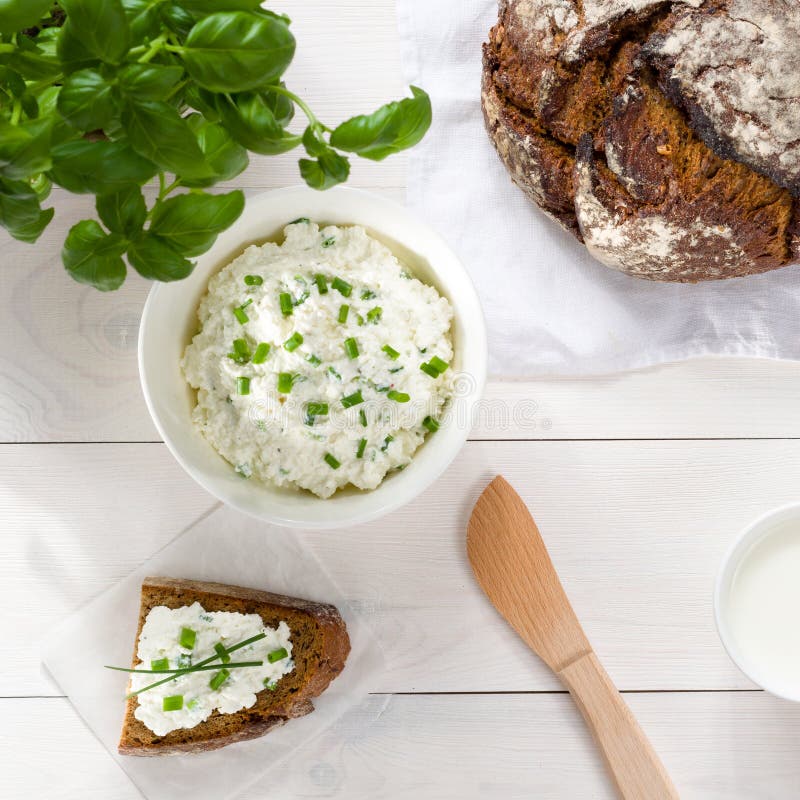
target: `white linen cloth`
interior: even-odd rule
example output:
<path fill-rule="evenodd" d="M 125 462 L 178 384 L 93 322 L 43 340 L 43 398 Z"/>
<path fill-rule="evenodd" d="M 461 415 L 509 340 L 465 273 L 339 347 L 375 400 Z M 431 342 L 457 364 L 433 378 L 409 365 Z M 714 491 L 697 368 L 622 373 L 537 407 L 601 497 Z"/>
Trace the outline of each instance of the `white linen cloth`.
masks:
<path fill-rule="evenodd" d="M 597 263 L 583 246 L 531 204 L 511 181 L 484 130 L 480 106 L 481 47 L 497 17 L 497 0 L 397 0 L 405 76 L 409 83 L 423 87 L 432 97 L 435 122 L 425 140 L 411 151 L 408 184 L 408 206 L 441 233 L 464 261 L 481 295 L 489 330 L 490 370 L 495 377 L 576 376 L 626 370 L 694 356 L 729 355 L 800 359 L 800 267 L 793 266 L 764 275 L 695 285 L 661 284 L 629 277 Z"/>

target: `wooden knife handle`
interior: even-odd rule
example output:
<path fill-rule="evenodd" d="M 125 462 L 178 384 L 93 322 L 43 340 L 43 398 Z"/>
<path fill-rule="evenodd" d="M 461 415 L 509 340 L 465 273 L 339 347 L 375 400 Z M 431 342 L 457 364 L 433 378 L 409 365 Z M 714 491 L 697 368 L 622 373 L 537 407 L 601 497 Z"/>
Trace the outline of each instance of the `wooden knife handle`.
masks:
<path fill-rule="evenodd" d="M 601 750 L 620 794 L 626 800 L 679 800 L 679 796 L 659 758 L 625 702 L 594 653 L 590 651 L 557 673 L 572 695 Z"/>

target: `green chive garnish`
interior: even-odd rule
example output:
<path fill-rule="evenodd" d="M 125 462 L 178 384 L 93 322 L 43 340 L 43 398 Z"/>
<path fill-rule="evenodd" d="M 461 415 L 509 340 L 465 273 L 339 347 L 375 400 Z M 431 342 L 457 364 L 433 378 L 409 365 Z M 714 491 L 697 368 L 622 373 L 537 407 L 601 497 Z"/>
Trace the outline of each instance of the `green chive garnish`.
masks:
<path fill-rule="evenodd" d="M 182 710 L 184 702 L 182 695 L 175 695 L 173 696 L 168 696 L 163 698 L 162 708 L 164 712 Z"/>
<path fill-rule="evenodd" d="M 355 338 L 351 337 L 344 341 L 344 348 L 347 355 L 351 360 L 357 358 L 359 354 L 359 350 L 357 342 Z"/>
<path fill-rule="evenodd" d="M 338 469 L 341 465 L 339 461 L 330 453 L 326 453 L 324 456 L 324 461 L 334 470 Z M 273 661 L 271 653 L 269 656 L 270 661 Z"/>
<path fill-rule="evenodd" d="M 420 364 L 420 370 L 424 372 L 433 378 L 438 378 L 440 374 L 438 370 L 429 363 L 424 362 Z"/>
<path fill-rule="evenodd" d="M 367 289 L 362 291 L 361 296 L 361 300 L 368 300 L 376 298 L 376 293 L 369 289 Z"/>
<path fill-rule="evenodd" d="M 349 297 L 352 291 L 352 285 L 336 276 L 332 281 L 331 286 L 342 295 L 345 297 Z"/>
<path fill-rule="evenodd" d="M 233 352 L 229 353 L 228 356 L 237 363 L 242 364 L 246 363 L 251 357 L 251 353 L 247 341 L 240 338 L 233 341 Z"/>
<path fill-rule="evenodd" d="M 197 634 L 193 629 L 184 627 L 180 633 L 179 642 L 182 647 L 188 650 L 192 650 L 194 648 Z"/>
<path fill-rule="evenodd" d="M 440 423 L 435 419 L 430 416 L 426 416 L 422 423 L 425 428 L 432 433 L 435 433 L 440 428 Z"/>
<path fill-rule="evenodd" d="M 164 671 L 169 669 L 169 658 L 160 658 L 162 659 L 151 660 L 151 669 L 155 672 L 159 672 Z"/>
<path fill-rule="evenodd" d="M 327 248 L 331 246 L 336 243 L 335 242 L 336 240 L 334 236 L 331 236 L 324 239 L 323 238 L 322 244 L 321 242 L 323 248 Z"/>
<path fill-rule="evenodd" d="M 227 669 L 222 669 L 211 678 L 209 685 L 212 690 L 217 690 L 229 679 L 231 672 Z"/>
<path fill-rule="evenodd" d="M 386 452 L 391 442 L 394 441 L 394 437 L 390 435 L 387 435 L 381 448 L 381 452 Z"/>
<path fill-rule="evenodd" d="M 350 306 L 344 303 L 339 309 L 338 318 L 338 322 L 342 324 L 347 322 Z"/>
<path fill-rule="evenodd" d="M 278 661 L 282 660 L 288 657 L 288 651 L 284 648 L 280 648 L 274 651 L 273 651 L 268 654 L 268 659 L 269 663 L 274 663 Z"/>
<path fill-rule="evenodd" d="M 226 664 L 231 662 L 231 658 L 227 650 L 221 642 L 214 645 L 214 649 L 220 658 L 221 662 Z"/>
<path fill-rule="evenodd" d="M 299 332 L 294 332 L 284 343 L 284 347 L 287 351 L 292 352 L 298 348 L 302 344 L 304 340 L 303 336 Z"/>
<path fill-rule="evenodd" d="M 320 365 L 322 363 L 321 359 L 315 355 L 311 354 L 306 357 L 306 361 L 315 367 Z"/>
<path fill-rule="evenodd" d="M 363 458 L 367 443 L 367 438 L 362 438 L 359 443 L 356 454 L 356 458 L 359 459 Z"/>
<path fill-rule="evenodd" d="M 383 309 L 379 305 L 367 312 L 367 320 L 371 323 L 376 324 L 381 318 Z"/>
<path fill-rule="evenodd" d="M 245 376 L 237 377 L 237 393 L 240 395 L 250 395 L 250 378 Z"/>
<path fill-rule="evenodd" d="M 279 301 L 280 309 L 284 317 L 293 314 L 293 303 L 292 298 L 290 294 L 285 292 L 279 294 Z"/>
<path fill-rule="evenodd" d="M 360 389 L 350 395 L 346 396 L 341 399 L 342 406 L 345 408 L 349 408 L 356 405 L 360 404 L 364 402 L 362 394 Z"/>
<path fill-rule="evenodd" d="M 365 409 L 360 409 L 359 412 L 359 419 L 363 427 L 367 427 L 368 423 Z"/>
<path fill-rule="evenodd" d="M 256 348 L 251 360 L 253 364 L 259 364 L 264 363 L 270 351 L 271 347 L 269 343 L 260 343 Z"/>
<path fill-rule="evenodd" d="M 314 416 L 323 416 L 329 414 L 329 404 L 324 402 L 314 403 L 311 402 L 307 404 L 306 410 L 309 415 Z"/>
<path fill-rule="evenodd" d="M 246 275 L 244 278 L 244 283 L 249 286 L 258 286 L 263 284 L 263 277 L 256 275 Z"/>
<path fill-rule="evenodd" d="M 249 320 L 249 318 L 242 307 L 236 307 L 233 311 L 235 317 L 240 324 L 245 325 Z"/>
<path fill-rule="evenodd" d="M 296 219 L 289 223 L 290 225 L 303 223 L 306 224 L 310 223 L 310 219 L 305 217 L 301 217 Z"/>
<path fill-rule="evenodd" d="M 388 399 L 392 400 L 399 403 L 407 403 L 410 399 L 410 395 L 406 393 L 401 392 L 394 390 L 389 390 L 387 394 Z"/>
<path fill-rule="evenodd" d="M 365 321 L 363 316 L 359 314 L 356 315 L 357 323 L 359 326 L 363 326 Z"/>
<path fill-rule="evenodd" d="M 322 274 L 318 274 L 313 278 L 320 294 L 324 294 L 328 293 L 328 287 L 326 279 Z"/>
<path fill-rule="evenodd" d="M 270 680 L 269 678 L 265 678 L 263 683 L 265 688 L 269 691 L 274 692 L 278 685 L 276 680 Z"/>
<path fill-rule="evenodd" d="M 340 382 L 342 381 L 342 376 L 333 366 L 329 366 L 327 371 L 335 379 Z"/>
<path fill-rule="evenodd" d="M 290 373 L 279 373 L 277 381 L 277 390 L 281 393 L 286 394 L 291 393 L 294 382 L 294 375 Z"/>
<path fill-rule="evenodd" d="M 450 365 L 438 356 L 435 356 L 430 359 L 429 364 L 440 374 L 444 373 L 448 369 Z"/>
<path fill-rule="evenodd" d="M 382 346 L 382 351 L 388 355 L 392 360 L 397 360 L 401 354 L 393 348 L 389 344 Z"/>

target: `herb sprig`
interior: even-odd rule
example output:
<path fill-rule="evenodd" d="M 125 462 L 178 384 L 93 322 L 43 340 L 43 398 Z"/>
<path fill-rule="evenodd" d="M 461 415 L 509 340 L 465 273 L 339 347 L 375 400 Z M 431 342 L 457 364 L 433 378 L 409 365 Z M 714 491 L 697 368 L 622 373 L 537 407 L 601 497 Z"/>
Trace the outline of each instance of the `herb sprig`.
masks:
<path fill-rule="evenodd" d="M 96 195 L 97 219 L 86 219 L 71 227 L 62 251 L 63 264 L 74 279 L 106 292 L 121 287 L 129 266 L 151 280 L 172 281 L 188 277 L 194 266 L 192 259 L 207 251 L 244 210 L 244 195 L 239 191 L 211 195 L 206 189 L 234 178 L 248 167 L 250 152 L 271 156 L 302 147 L 306 156 L 299 160 L 300 173 L 309 186 L 322 190 L 348 180 L 351 155 L 377 161 L 419 143 L 431 124 L 431 101 L 423 90 L 411 86 L 411 96 L 330 128 L 281 80 L 297 47 L 286 16 L 261 8 L 260 0 L 6 0 L 0 3 L 0 224 L 21 241 L 35 243 L 54 217 L 54 208 L 42 208 L 54 184 L 73 193 Z M 156 179 L 156 199 L 148 204 L 141 187 Z M 299 129 L 289 130 L 297 108 L 306 119 Z"/>

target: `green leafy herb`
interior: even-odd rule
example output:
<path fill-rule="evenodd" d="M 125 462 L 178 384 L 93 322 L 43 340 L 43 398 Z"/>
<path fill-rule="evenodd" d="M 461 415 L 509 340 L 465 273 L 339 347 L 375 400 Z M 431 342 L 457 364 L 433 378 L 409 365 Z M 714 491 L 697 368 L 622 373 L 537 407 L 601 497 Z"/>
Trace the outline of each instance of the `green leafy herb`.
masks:
<path fill-rule="evenodd" d="M 343 408 L 349 408 L 358 405 L 364 402 L 361 390 L 357 390 L 356 392 L 342 398 L 341 401 Z"/>
<path fill-rule="evenodd" d="M 253 364 L 261 364 L 265 362 L 271 348 L 270 344 L 266 343 L 260 343 L 257 347 L 253 355 L 251 360 Z"/>
<path fill-rule="evenodd" d="M 339 308 L 338 319 L 337 317 L 339 323 L 343 324 L 347 322 L 348 317 L 350 309 L 350 305 L 344 304 Z"/>
<path fill-rule="evenodd" d="M 356 453 L 356 459 L 362 459 L 367 445 L 367 438 L 362 438 L 359 442 Z"/>

